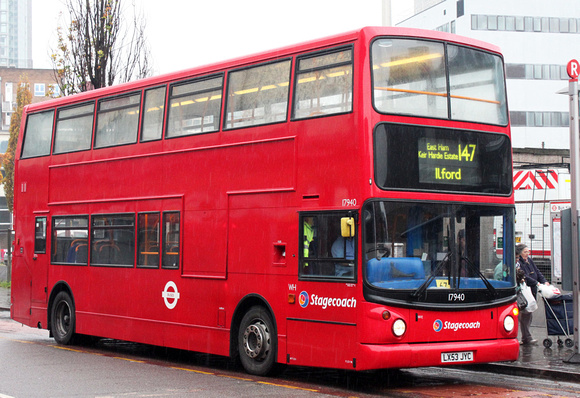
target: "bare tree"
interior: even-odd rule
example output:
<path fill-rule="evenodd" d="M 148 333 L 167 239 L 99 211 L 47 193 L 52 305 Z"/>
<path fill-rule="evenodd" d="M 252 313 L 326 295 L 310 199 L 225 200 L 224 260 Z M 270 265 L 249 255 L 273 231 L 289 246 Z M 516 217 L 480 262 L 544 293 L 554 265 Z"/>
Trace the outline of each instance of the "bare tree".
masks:
<path fill-rule="evenodd" d="M 58 47 L 53 49 L 51 57 L 56 80 L 63 95 L 67 95 L 124 82 L 148 76 L 151 72 L 150 54 L 145 35 L 146 22 L 143 16 L 137 12 L 134 2 L 131 1 L 132 17 L 128 18 L 129 10 L 123 7 L 124 2 L 120 0 L 64 0 L 71 19 L 67 28 L 57 27 Z"/>
<path fill-rule="evenodd" d="M 6 153 L 2 155 L 2 165 L 4 169 L 4 176 L 0 182 L 4 185 L 5 194 L 9 211 L 13 212 L 14 186 L 14 172 L 15 166 L 14 162 L 17 143 L 19 135 L 23 109 L 26 105 L 30 104 L 32 100 L 32 95 L 29 82 L 27 75 L 22 75 L 20 79 L 17 92 L 17 110 L 11 115 L 10 132 L 8 146 Z"/>

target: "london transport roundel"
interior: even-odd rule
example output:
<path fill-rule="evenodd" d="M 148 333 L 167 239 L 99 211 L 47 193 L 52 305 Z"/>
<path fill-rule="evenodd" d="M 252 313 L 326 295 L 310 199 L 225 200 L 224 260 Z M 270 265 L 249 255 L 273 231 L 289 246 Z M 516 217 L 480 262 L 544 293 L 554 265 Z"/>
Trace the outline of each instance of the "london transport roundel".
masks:
<path fill-rule="evenodd" d="M 165 304 L 168 309 L 174 309 L 180 297 L 177 286 L 174 281 L 169 281 L 165 286 L 162 295 Z"/>

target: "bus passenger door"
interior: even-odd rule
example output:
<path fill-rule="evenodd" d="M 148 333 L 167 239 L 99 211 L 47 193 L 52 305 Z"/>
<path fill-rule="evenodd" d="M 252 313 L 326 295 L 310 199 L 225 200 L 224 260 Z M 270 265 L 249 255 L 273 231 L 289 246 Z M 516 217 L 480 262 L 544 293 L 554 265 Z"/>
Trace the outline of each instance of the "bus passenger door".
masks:
<path fill-rule="evenodd" d="M 12 318 L 27 325 L 32 326 L 45 321 L 46 317 L 48 266 L 48 255 L 46 249 L 48 216 L 24 216 L 18 219 L 17 229 L 14 239 L 14 250 L 12 258 L 12 285 L 11 294 L 13 299 L 11 313 Z"/>
<path fill-rule="evenodd" d="M 356 229 L 357 213 L 342 211 L 329 211 L 327 212 L 302 212 L 299 217 L 300 229 L 298 282 L 296 286 L 296 303 L 289 306 L 287 322 L 287 360 L 288 364 L 352 369 L 356 368 L 357 338 L 356 316 L 357 306 L 357 281 L 358 233 Z"/>
<path fill-rule="evenodd" d="M 29 325 L 31 307 L 30 303 L 31 297 L 31 283 L 33 271 L 32 266 L 24 254 L 24 238 L 28 230 L 21 229 L 15 231 L 11 261 L 12 262 L 11 277 L 11 317 L 18 322 Z M 21 222 L 24 226 L 31 223 L 27 217 L 23 217 L 17 221 Z"/>

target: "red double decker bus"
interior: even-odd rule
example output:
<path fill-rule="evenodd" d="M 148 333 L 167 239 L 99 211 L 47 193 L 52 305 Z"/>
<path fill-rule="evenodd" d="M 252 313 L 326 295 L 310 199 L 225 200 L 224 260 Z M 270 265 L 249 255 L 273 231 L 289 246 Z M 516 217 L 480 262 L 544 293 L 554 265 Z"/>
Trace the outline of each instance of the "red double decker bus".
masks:
<path fill-rule="evenodd" d="M 518 356 L 514 271 L 514 211 L 510 136 L 502 55 L 495 46 L 439 32 L 391 28 L 368 28 L 255 55 L 31 105 L 25 109 L 17 156 L 15 187 L 15 234 L 10 316 L 23 324 L 48 329 L 58 343 L 69 344 L 80 334 L 238 357 L 248 373 L 267 374 L 278 364 L 365 370 L 513 360 Z"/>

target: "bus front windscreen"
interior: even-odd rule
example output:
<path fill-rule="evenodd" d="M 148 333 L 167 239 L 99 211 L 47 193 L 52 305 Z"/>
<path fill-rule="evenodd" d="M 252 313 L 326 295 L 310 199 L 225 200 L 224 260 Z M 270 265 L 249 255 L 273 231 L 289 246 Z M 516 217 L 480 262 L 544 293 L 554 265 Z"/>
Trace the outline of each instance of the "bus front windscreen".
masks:
<path fill-rule="evenodd" d="M 375 298 L 392 299 L 408 302 L 423 302 L 449 304 L 463 304 L 507 298 L 513 295 L 515 267 L 513 233 L 514 211 L 512 207 L 450 203 L 406 202 L 376 200 L 366 203 L 363 212 L 363 260 L 365 280 Z"/>

